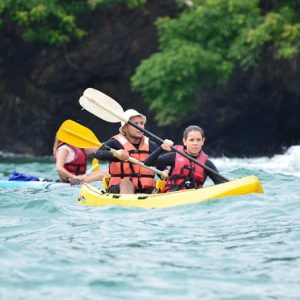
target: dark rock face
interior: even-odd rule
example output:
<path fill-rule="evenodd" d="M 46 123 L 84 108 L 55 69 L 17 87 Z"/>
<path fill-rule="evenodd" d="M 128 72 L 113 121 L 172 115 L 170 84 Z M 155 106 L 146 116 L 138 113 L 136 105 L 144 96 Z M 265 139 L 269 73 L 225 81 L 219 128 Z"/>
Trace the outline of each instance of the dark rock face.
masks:
<path fill-rule="evenodd" d="M 0 150 L 2 151 L 40 155 L 50 154 L 55 133 L 62 122 L 69 118 L 76 120 L 89 127 L 96 132 L 101 140 L 105 140 L 115 133 L 119 125 L 105 122 L 88 113 L 82 111 L 78 101 L 84 90 L 88 87 L 94 87 L 116 99 L 126 109 L 132 107 L 140 108 L 143 113 L 149 113 L 139 97 L 130 90 L 130 78 L 139 62 L 157 50 L 157 41 L 154 23 L 157 17 L 177 14 L 177 8 L 173 1 L 153 1 L 141 10 L 133 10 L 118 8 L 111 11 L 97 12 L 90 18 L 82 21 L 88 25 L 90 34 L 80 42 L 76 42 L 60 48 L 31 46 L 11 37 L 11 32 L 4 34 L 0 39 L 5 45 L 1 51 L 0 65 L 1 91 L 2 97 L 0 107 L 1 128 L 0 133 Z"/>
<path fill-rule="evenodd" d="M 81 110 L 78 100 L 87 87 L 93 87 L 107 94 L 118 101 L 124 109 L 135 108 L 148 116 L 148 129 L 159 136 L 172 138 L 179 144 L 184 127 L 194 123 L 205 128 L 207 139 L 206 150 L 213 155 L 241 156 L 268 155 L 280 152 L 283 147 L 298 143 L 300 139 L 299 121 L 300 103 L 298 83 L 299 79 L 299 57 L 290 62 L 270 60 L 268 50 L 262 64 L 255 69 L 245 72 L 237 69 L 235 77 L 225 86 L 205 91 L 195 108 L 196 112 L 177 124 L 159 129 L 153 121 L 153 115 L 147 109 L 140 96 L 132 92 L 130 86 L 130 78 L 141 61 L 157 50 L 157 39 L 153 23 L 158 16 L 175 16 L 178 12 L 173 0 L 167 1 L 150 1 L 145 8 L 136 11 L 120 8 L 110 11 L 94 13 L 94 17 L 81 21 L 89 26 L 89 35 L 81 41 L 72 43 L 64 47 L 58 48 L 26 44 L 12 37 L 8 31 L 0 37 L 4 47 L 0 47 L 0 88 L 1 92 L 0 113 L 1 122 L 0 133 L 0 151 L 41 155 L 49 155 L 52 151 L 52 145 L 55 133 L 62 122 L 67 119 L 72 119 L 92 129 L 100 140 L 104 141 L 117 132 L 120 123 L 112 124 L 101 120 L 89 113 Z"/>
<path fill-rule="evenodd" d="M 214 102 L 214 111 L 210 107 L 208 112 L 203 111 L 200 113 L 206 115 L 203 127 L 209 129 L 210 144 L 215 145 L 217 153 L 223 153 L 228 156 L 240 155 L 249 156 L 256 156 L 271 155 L 282 152 L 287 147 L 300 143 L 300 129 L 298 120 L 300 115 L 300 98 L 299 81 L 300 71 L 299 67 L 300 59 L 300 55 L 291 61 L 272 60 L 268 49 L 259 67 L 253 70 L 247 72 L 237 71 L 234 77 L 225 87 L 210 93 L 207 101 Z M 214 120 L 212 125 L 210 120 Z"/>
<path fill-rule="evenodd" d="M 207 139 L 205 149 L 213 155 L 238 156 L 266 156 L 280 153 L 290 146 L 300 143 L 300 125 L 298 120 L 300 115 L 300 97 L 299 82 L 300 71 L 299 67 L 300 55 L 290 62 L 270 59 L 271 54 L 267 51 L 259 67 L 248 71 L 237 70 L 232 79 L 224 86 L 208 89 L 202 94 L 198 104 L 195 108 L 195 112 L 179 125 L 185 127 L 191 124 L 198 124 L 205 129 Z M 179 131 L 179 127 L 174 133 L 178 140 L 181 135 L 175 133 Z"/>

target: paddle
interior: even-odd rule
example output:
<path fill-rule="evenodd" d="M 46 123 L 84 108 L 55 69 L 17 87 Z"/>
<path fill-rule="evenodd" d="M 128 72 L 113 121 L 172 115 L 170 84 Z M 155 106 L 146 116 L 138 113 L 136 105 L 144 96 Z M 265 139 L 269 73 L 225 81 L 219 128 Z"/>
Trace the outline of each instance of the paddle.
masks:
<path fill-rule="evenodd" d="M 114 154 L 117 150 L 111 148 L 105 145 L 100 142 L 92 131 L 86 127 L 82 125 L 71 120 L 67 120 L 62 123 L 56 135 L 57 139 L 68 144 L 81 148 L 99 148 L 102 150 L 106 150 Z M 142 162 L 132 157 L 129 157 L 128 161 L 141 166 L 151 171 L 164 176 L 163 172 L 153 167 L 147 166 Z"/>
<path fill-rule="evenodd" d="M 157 136 L 145 129 L 130 121 L 128 118 L 124 117 L 124 111 L 120 104 L 113 99 L 101 92 L 93 88 L 89 88 L 84 91 L 83 95 L 79 101 L 80 105 L 85 109 L 96 116 L 106 121 L 114 123 L 122 121 L 129 124 L 134 127 L 145 133 L 146 135 L 151 137 L 158 142 L 163 143 L 163 140 Z M 206 170 L 222 179 L 224 182 L 228 182 L 229 180 L 214 170 L 203 164 L 196 159 L 192 157 L 185 152 L 180 150 L 173 146 L 172 145 L 172 150 L 180 154 L 188 159 L 194 163 L 200 166 Z"/>
<path fill-rule="evenodd" d="M 92 163 L 92 167 L 85 173 L 88 174 L 89 174 L 95 171 L 100 171 L 99 161 L 95 158 L 93 158 Z"/>

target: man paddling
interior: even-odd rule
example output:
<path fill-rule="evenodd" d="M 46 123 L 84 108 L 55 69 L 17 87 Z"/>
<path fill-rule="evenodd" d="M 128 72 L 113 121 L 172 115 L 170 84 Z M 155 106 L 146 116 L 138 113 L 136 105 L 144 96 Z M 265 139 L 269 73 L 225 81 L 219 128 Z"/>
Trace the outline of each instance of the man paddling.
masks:
<path fill-rule="evenodd" d="M 113 193 L 127 194 L 140 193 L 151 193 L 155 187 L 154 172 L 140 166 L 127 161 L 130 156 L 143 162 L 149 155 L 151 153 L 158 148 L 157 144 L 145 136 L 143 132 L 128 124 L 121 121 L 120 133 L 114 136 L 105 143 L 106 146 L 117 150 L 114 154 L 100 149 L 96 151 L 95 156 L 98 160 L 110 162 L 109 167 L 110 179 L 108 192 Z M 140 113 L 133 109 L 129 109 L 124 112 L 124 116 L 134 123 L 143 128 L 144 128 L 146 121 L 146 117 Z"/>

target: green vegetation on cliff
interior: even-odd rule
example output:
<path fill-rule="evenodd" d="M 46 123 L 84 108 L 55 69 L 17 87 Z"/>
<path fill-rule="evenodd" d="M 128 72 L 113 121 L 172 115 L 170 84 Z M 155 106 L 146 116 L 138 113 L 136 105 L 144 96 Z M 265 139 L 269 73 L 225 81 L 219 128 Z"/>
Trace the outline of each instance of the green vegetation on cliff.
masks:
<path fill-rule="evenodd" d="M 182 12 L 177 18 L 172 19 L 168 17 L 159 19 L 156 23 L 159 37 L 160 51 L 152 55 L 141 63 L 132 79 L 132 84 L 135 90 L 141 92 L 145 100 L 156 115 L 157 121 L 162 125 L 170 124 L 184 117 L 194 110 L 194 105 L 197 98 L 201 103 L 201 91 L 209 87 L 224 83 L 229 79 L 238 66 L 246 69 L 259 63 L 265 49 L 275 58 L 290 59 L 300 51 L 300 8 L 296 1 L 287 0 L 275 1 L 264 1 L 254 0 L 250 1 L 238 0 L 181 0 Z"/>
<path fill-rule="evenodd" d="M 34 42 L 38 41 L 53 45 L 60 45 L 69 42 L 73 37 L 77 38 L 81 38 L 88 33 L 80 25 L 80 16 L 84 13 L 90 13 L 97 8 L 105 8 L 120 5 L 125 5 L 131 8 L 138 7 L 144 4 L 146 0 L 25 0 L 1 0 L 0 5 L 0 28 L 7 28 L 9 31 L 21 36 L 25 41 Z"/>
<path fill-rule="evenodd" d="M 264 0 L 258 1 L 226 0 L 184 1 L 166 0 L 162 1 L 142 0 L 131 1 L 53 0 L 1 0 L 0 5 L 0 55 L 1 93 L 0 112 L 1 126 L 0 137 L 1 151 L 42 155 L 51 153 L 54 133 L 62 121 L 69 118 L 77 120 L 94 130 L 104 140 L 114 134 L 116 129 L 113 124 L 93 118 L 85 111 L 81 111 L 78 100 L 83 90 L 90 86 L 94 87 L 119 100 L 124 108 L 133 107 L 148 114 L 148 125 L 151 130 L 159 130 L 162 136 L 167 136 L 180 142 L 182 129 L 188 124 L 199 124 L 205 129 L 209 142 L 206 146 L 209 153 L 232 156 L 249 155 L 269 155 L 280 152 L 284 147 L 300 143 L 300 127 L 299 122 L 300 100 L 299 79 L 300 73 L 299 36 L 300 2 L 293 0 Z M 172 124 L 160 129 L 153 120 L 154 115 L 163 124 Z M 150 114 L 141 99 L 145 98 L 154 113 Z M 140 94 L 134 93 L 133 88 Z"/>

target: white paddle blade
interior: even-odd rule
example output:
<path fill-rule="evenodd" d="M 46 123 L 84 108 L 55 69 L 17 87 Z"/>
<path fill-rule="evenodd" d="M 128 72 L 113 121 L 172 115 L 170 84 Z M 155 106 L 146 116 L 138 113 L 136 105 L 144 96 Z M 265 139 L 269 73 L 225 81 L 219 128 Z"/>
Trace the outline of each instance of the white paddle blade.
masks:
<path fill-rule="evenodd" d="M 85 109 L 96 116 L 106 121 L 113 123 L 123 121 L 126 123 L 128 120 L 123 116 L 124 112 L 120 104 L 113 99 L 101 92 L 93 88 L 89 88 L 84 91 L 83 95 L 79 101 L 80 105 Z"/>
<path fill-rule="evenodd" d="M 104 110 L 95 103 L 94 104 L 94 100 L 81 96 L 79 100 L 80 105 L 89 112 L 98 117 L 104 120 L 112 123 L 119 122 L 120 122 L 120 119 L 112 115 L 111 113 Z"/>

